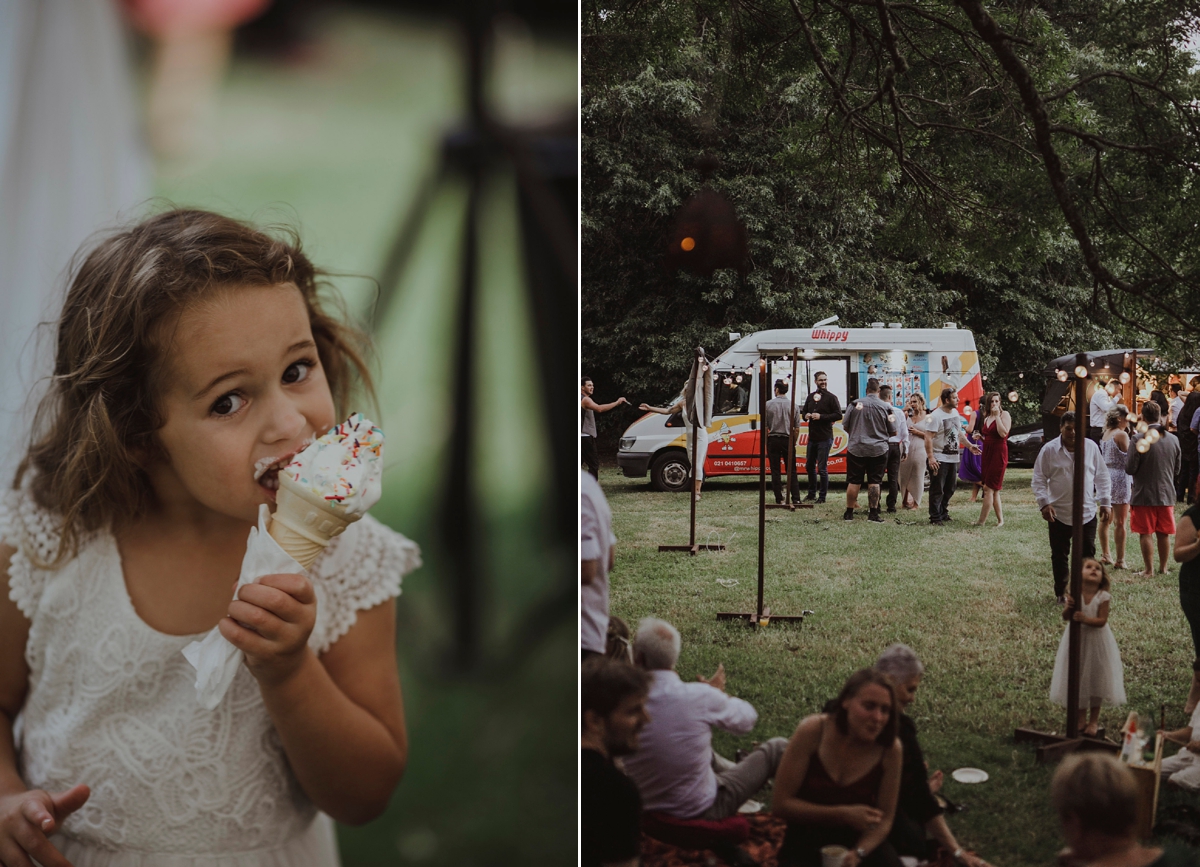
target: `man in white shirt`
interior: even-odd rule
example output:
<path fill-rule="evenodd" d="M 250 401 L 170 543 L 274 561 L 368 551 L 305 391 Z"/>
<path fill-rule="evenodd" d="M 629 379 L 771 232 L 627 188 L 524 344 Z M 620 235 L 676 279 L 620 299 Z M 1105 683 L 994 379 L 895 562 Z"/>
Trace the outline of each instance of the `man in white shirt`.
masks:
<path fill-rule="evenodd" d="M 626 772 L 639 788 L 644 809 L 684 819 L 720 820 L 731 816 L 774 775 L 788 742 L 782 736 L 765 741 L 736 764 L 714 753 L 710 744 L 713 725 L 736 734 L 749 734 L 757 720 L 757 713 L 747 701 L 726 694 L 724 668 L 720 665 L 713 677 L 690 683 L 683 682 L 674 670 L 680 651 L 680 635 L 668 622 L 648 617 L 640 622 L 634 641 L 635 662 L 650 671 L 653 679 L 645 708 L 651 719 L 642 731 L 638 751 L 624 760 Z"/>
<path fill-rule="evenodd" d="M 1082 515 L 1073 515 L 1073 480 L 1075 453 L 1075 412 L 1067 412 L 1060 418 L 1060 436 L 1047 442 L 1040 451 L 1034 465 L 1032 489 L 1043 518 L 1048 522 L 1055 595 L 1061 604 L 1067 589 L 1069 574 L 1069 561 L 1074 521 L 1083 521 L 1083 557 L 1094 557 L 1097 511 L 1107 520 L 1111 517 L 1110 476 L 1098 446 L 1090 440 L 1085 440 L 1084 467 L 1085 471 Z"/>
<path fill-rule="evenodd" d="M 960 450 L 963 446 L 976 455 L 982 450 L 967 437 L 965 430 L 965 420 L 958 410 L 959 396 L 956 389 L 947 386 L 941 391 L 939 407 L 928 415 L 923 424 L 932 434 L 932 449 L 927 460 L 930 471 L 929 506 L 930 524 L 941 525 L 950 521 L 948 504 L 956 489 L 958 468 L 960 460 Z"/>
<path fill-rule="evenodd" d="M 1172 430 L 1176 429 L 1178 416 L 1184 404 L 1183 387 L 1182 383 L 1170 383 L 1169 387 L 1172 397 L 1169 406 L 1169 428 Z"/>
<path fill-rule="evenodd" d="M 613 533 L 611 512 L 599 483 L 588 471 L 581 471 L 580 482 L 581 585 L 580 604 L 580 639 L 582 660 L 605 653 L 609 613 L 608 573 L 613 566 L 616 538 Z"/>
<path fill-rule="evenodd" d="M 1110 380 L 1104 388 L 1096 388 L 1089 403 L 1089 416 L 1090 420 L 1087 435 L 1094 442 L 1099 443 L 1105 428 L 1107 413 L 1119 403 L 1118 393 L 1119 387 L 1117 380 Z"/>

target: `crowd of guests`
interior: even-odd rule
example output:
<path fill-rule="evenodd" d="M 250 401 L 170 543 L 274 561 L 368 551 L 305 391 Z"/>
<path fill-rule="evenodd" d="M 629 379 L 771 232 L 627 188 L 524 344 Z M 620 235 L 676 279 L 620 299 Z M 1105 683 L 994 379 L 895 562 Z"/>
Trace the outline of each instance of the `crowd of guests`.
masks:
<path fill-rule="evenodd" d="M 889 646 L 871 668 L 855 672 L 821 712 L 802 719 L 790 738 L 772 737 L 730 760 L 711 749 L 712 728 L 748 735 L 758 722 L 753 706 L 729 693 L 725 670 L 686 683 L 675 670 L 682 647 L 678 630 L 662 620 L 646 618 L 632 637 L 624 621 L 608 615 L 607 578 L 616 541 L 602 490 L 586 472 L 581 481 L 583 864 L 637 864 L 641 822 L 647 814 L 684 822 L 725 821 L 772 780 L 771 811 L 788 826 L 778 856 L 780 865 L 818 866 L 831 845 L 846 849 L 839 866 L 899 865 L 901 856 L 929 862 L 940 853 L 971 867 L 986 863 L 959 847 L 936 797 L 941 773 L 928 774 L 912 719 L 905 714 L 921 682 L 923 667 L 910 647 Z M 1060 418 L 1060 436 L 1044 444 L 1034 465 L 1032 488 L 1049 533 L 1054 592 L 1067 620 L 1082 623 L 1080 734 L 1095 736 L 1101 706 L 1124 704 L 1123 668 L 1108 622 L 1112 598 L 1108 567 L 1124 570 L 1128 532 L 1136 533 L 1145 577 L 1166 573 L 1174 535 L 1173 560 L 1180 564 L 1180 604 L 1191 629 L 1195 658 L 1185 712 L 1193 716 L 1188 727 L 1163 735 L 1183 748 L 1163 763 L 1163 776 L 1184 789 L 1200 792 L 1200 509 L 1195 499 L 1200 452 L 1200 376 L 1187 392 L 1173 387 L 1171 400 L 1146 400 L 1135 422 L 1111 389 L 1098 389 L 1090 404 L 1084 448 L 1084 499 L 1075 515 L 1073 487 L 1077 418 L 1071 411 Z M 958 480 L 979 485 L 982 524 L 993 511 L 1003 525 L 1001 495 L 1011 419 L 995 392 L 960 413 L 957 393 L 948 387 L 931 413 L 915 394 L 900 417 L 887 388 L 871 378 L 864 397 L 836 411 L 849 437 L 846 515 L 852 521 L 862 484 L 868 485 L 868 520 L 879 522 L 881 509 L 919 508 L 928 469 L 930 522 L 945 523 Z M 1093 755 L 1064 763 L 1055 778 L 1052 797 L 1070 847 L 1059 862 L 1167 867 L 1180 861 L 1136 843 L 1127 768 Z M 779 381 L 765 421 L 776 499 L 783 499 L 779 467 L 799 423 L 834 413 L 825 403 L 793 415 L 786 383 Z M 1066 592 L 1075 522 L 1082 524 L 1083 586 L 1079 600 Z M 1052 679 L 1051 698 L 1065 705 L 1068 633 L 1065 629 Z M 809 496 L 827 493 L 818 462 L 810 460 Z M 733 865 L 754 862 L 746 855 L 721 855 Z M 1190 506 L 1176 522 L 1175 502 L 1187 499 Z M 886 501 L 881 487 L 885 473 L 890 482 Z"/>
<path fill-rule="evenodd" d="M 751 704 L 729 694 L 724 671 L 685 683 L 674 670 L 681 649 L 678 631 L 662 620 L 646 618 L 632 641 L 632 663 L 623 644 L 613 644 L 612 655 L 587 659 L 582 668 L 581 798 L 582 864 L 591 865 L 636 864 L 643 813 L 678 821 L 717 822 L 732 815 L 772 779 L 771 812 L 787 824 L 778 856 L 780 867 L 821 865 L 821 850 L 834 844 L 846 850 L 840 866 L 877 865 L 899 866 L 901 856 L 928 862 L 940 851 L 965 867 L 986 867 L 986 862 L 958 844 L 936 796 L 942 773 L 929 774 L 913 720 L 907 714 L 925 672 L 915 652 L 900 643 L 886 648 L 873 668 L 856 671 L 824 709 L 801 720 L 790 738 L 770 737 L 732 760 L 714 752 L 711 742 L 713 728 L 748 735 L 758 720 Z M 755 863 L 744 851 L 740 863 Z M 739 861 L 737 855 L 724 854 L 725 861 Z"/>

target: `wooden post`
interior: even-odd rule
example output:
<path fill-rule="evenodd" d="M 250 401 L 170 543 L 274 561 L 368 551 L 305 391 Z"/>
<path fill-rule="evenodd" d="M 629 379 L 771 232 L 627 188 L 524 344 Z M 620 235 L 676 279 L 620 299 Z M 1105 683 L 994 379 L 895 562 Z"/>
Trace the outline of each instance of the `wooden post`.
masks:
<path fill-rule="evenodd" d="M 791 431 L 789 438 L 788 457 L 788 485 L 787 502 L 794 507 L 798 505 L 793 499 L 793 492 L 798 490 L 798 481 L 796 475 L 796 444 L 798 433 L 798 425 L 796 425 L 796 398 L 798 387 L 798 347 L 794 347 L 792 359 L 793 365 L 791 391 L 791 403 L 789 420 Z"/>
<path fill-rule="evenodd" d="M 1082 569 L 1084 529 L 1083 513 L 1085 476 L 1086 432 L 1090 419 L 1085 400 L 1088 377 L 1086 355 L 1081 353 L 1076 356 L 1076 366 L 1085 369 L 1082 377 L 1075 371 L 1071 372 L 1075 379 L 1075 403 L 1076 409 L 1072 505 L 1072 542 L 1069 590 L 1074 603 L 1065 613 L 1066 617 L 1081 609 Z M 1078 707 L 1080 695 L 1081 663 L 1081 624 L 1071 616 L 1068 628 L 1067 736 L 1074 737 L 1079 731 Z"/>
<path fill-rule="evenodd" d="M 759 432 L 760 476 L 757 594 L 756 623 L 762 619 L 764 594 L 765 516 L 766 512 L 766 471 L 767 459 L 765 422 L 766 410 L 766 395 L 769 377 L 767 373 L 768 365 L 765 357 L 760 357 L 759 366 L 760 393 L 759 408 Z"/>

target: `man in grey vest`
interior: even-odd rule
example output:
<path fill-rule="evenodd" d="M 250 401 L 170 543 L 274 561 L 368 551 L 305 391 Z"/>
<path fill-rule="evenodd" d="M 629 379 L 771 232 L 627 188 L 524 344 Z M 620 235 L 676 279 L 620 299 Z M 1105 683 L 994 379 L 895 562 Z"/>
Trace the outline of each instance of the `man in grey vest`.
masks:
<path fill-rule="evenodd" d="M 598 404 L 592 398 L 594 383 L 590 377 L 583 376 L 581 382 L 581 458 L 589 473 L 598 479 L 599 462 L 596 442 L 597 432 L 595 417 L 595 412 L 605 412 L 628 402 L 623 396 L 608 404 Z"/>
<path fill-rule="evenodd" d="M 849 404 L 844 415 L 843 426 L 849 437 L 847 449 L 847 505 L 843 520 L 852 520 L 863 478 L 867 479 L 869 506 L 869 522 L 883 523 L 879 510 L 881 486 L 887 463 L 890 438 L 896 435 L 899 425 L 896 409 L 879 398 L 879 380 L 871 377 L 867 382 L 865 397 Z"/>
<path fill-rule="evenodd" d="M 783 490 L 780 477 L 780 465 L 782 464 L 785 477 L 790 469 L 787 464 L 790 453 L 790 445 L 798 428 L 798 413 L 791 400 L 786 397 L 789 386 L 783 379 L 775 381 L 774 390 L 775 397 L 766 403 L 765 427 L 767 438 L 767 455 L 771 470 L 773 488 L 776 504 L 783 503 Z M 799 499 L 799 477 L 793 473 L 790 489 L 792 502 L 796 503 Z"/>

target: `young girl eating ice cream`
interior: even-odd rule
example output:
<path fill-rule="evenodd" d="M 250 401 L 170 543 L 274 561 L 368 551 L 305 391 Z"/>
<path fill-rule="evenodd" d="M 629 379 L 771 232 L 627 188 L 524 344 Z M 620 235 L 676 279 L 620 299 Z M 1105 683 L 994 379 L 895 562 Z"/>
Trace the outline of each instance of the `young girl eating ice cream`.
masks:
<path fill-rule="evenodd" d="M 416 545 L 368 517 L 348 526 L 304 572 L 270 574 L 233 592 L 261 504 L 274 505 L 280 472 L 303 447 L 345 417 L 353 378 L 371 386 L 353 331 L 321 310 L 316 271 L 297 245 L 212 213 L 173 210 L 105 239 L 83 258 L 70 284 L 58 329 L 54 374 L 16 483 L 0 503 L 0 858 L 4 865 L 188 867 L 325 867 L 338 863 L 329 817 L 352 824 L 380 815 L 406 766 L 407 740 L 394 649 L 394 603 L 402 575 L 420 564 Z M 209 711 L 197 699 L 197 672 L 180 651 L 213 628 L 245 656 L 222 699 Z"/>

